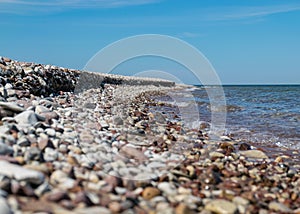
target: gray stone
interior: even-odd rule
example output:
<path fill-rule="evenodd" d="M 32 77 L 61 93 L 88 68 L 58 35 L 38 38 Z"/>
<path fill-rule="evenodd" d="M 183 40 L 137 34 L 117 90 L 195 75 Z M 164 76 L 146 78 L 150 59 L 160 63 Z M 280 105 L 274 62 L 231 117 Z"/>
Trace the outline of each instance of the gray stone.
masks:
<path fill-rule="evenodd" d="M 226 200 L 220 199 L 215 199 L 217 200 L 213 200 L 205 205 L 205 210 L 210 211 L 214 213 L 223 214 L 234 214 L 237 210 L 237 206 L 233 203 Z"/>
<path fill-rule="evenodd" d="M 117 125 L 123 125 L 123 119 L 119 116 L 114 116 L 113 119 L 114 124 Z"/>
<path fill-rule="evenodd" d="M 44 156 L 43 156 L 45 161 L 49 162 L 53 162 L 54 161 L 58 158 L 58 152 L 55 150 L 49 147 L 45 148 Z"/>
<path fill-rule="evenodd" d="M 24 111 L 24 108 L 23 108 L 19 106 L 15 103 L 5 102 L 0 101 L 0 106 L 1 106 L 5 109 L 18 113 Z"/>
<path fill-rule="evenodd" d="M 265 153 L 259 150 L 249 150 L 245 151 L 240 151 L 240 154 L 246 157 L 246 158 L 261 159 L 267 159 L 268 157 Z"/>
<path fill-rule="evenodd" d="M 23 124 L 26 125 L 33 125 L 38 122 L 38 120 L 36 114 L 31 110 L 27 110 L 29 111 L 25 111 L 15 116 L 14 118 L 18 124 L 23 125 Z"/>
<path fill-rule="evenodd" d="M 0 135 L 4 135 L 8 133 L 9 133 L 10 128 L 6 126 L 0 126 Z M 2 120 L 3 122 L 3 117 Z"/>
<path fill-rule="evenodd" d="M 17 144 L 22 147 L 30 146 L 31 143 L 30 142 L 26 137 L 22 137 L 17 140 Z"/>
<path fill-rule="evenodd" d="M 35 113 L 40 114 L 46 112 L 50 112 L 50 109 L 47 108 L 43 106 L 39 105 L 37 107 L 36 105 L 35 112 Z"/>
<path fill-rule="evenodd" d="M 25 151 L 24 158 L 26 161 L 35 160 L 40 160 L 41 152 L 38 148 L 34 147 L 32 147 Z"/>
<path fill-rule="evenodd" d="M 0 208 L 1 214 L 12 214 L 12 212 L 7 202 L 4 198 L 0 196 Z"/>
<path fill-rule="evenodd" d="M 56 133 L 56 131 L 55 130 L 51 128 L 47 128 L 45 131 L 47 135 L 51 137 L 55 137 Z"/>
<path fill-rule="evenodd" d="M 0 142 L 0 155 L 8 155 L 13 154 L 14 151 L 13 150 L 11 147 L 5 144 Z"/>
<path fill-rule="evenodd" d="M 177 194 L 177 191 L 175 186 L 168 182 L 161 182 L 163 183 L 159 183 L 157 187 L 158 187 L 159 191 L 160 190 L 168 196 L 173 196 Z"/>
<path fill-rule="evenodd" d="M 125 188 L 120 187 L 116 187 L 115 190 L 117 194 L 122 195 L 126 193 L 127 191 L 127 189 Z"/>
<path fill-rule="evenodd" d="M 34 191 L 35 194 L 40 197 L 41 196 L 46 192 L 50 191 L 51 189 L 51 187 L 47 181 L 46 181 L 39 186 Z"/>
<path fill-rule="evenodd" d="M 108 129 L 109 128 L 109 124 L 104 120 L 100 120 L 102 121 L 99 121 L 100 126 L 104 129 Z"/>
<path fill-rule="evenodd" d="M 292 213 L 292 210 L 288 207 L 285 205 L 281 203 L 275 202 L 271 202 L 268 207 L 269 207 L 270 210 L 273 210 L 279 212 L 288 213 Z"/>
<path fill-rule="evenodd" d="M 4 175 L 12 179 L 16 179 L 18 181 L 24 181 L 35 184 L 41 184 L 44 180 L 44 175 L 40 172 L 29 169 L 16 165 L 10 163 L 5 161 L 0 161 L 0 174 Z"/>
<path fill-rule="evenodd" d="M 66 190 L 73 188 L 76 184 L 76 181 L 68 177 L 68 175 L 64 172 L 60 170 L 55 170 L 51 175 L 50 179 L 50 183 L 55 186 L 56 186 L 61 189 Z"/>
<path fill-rule="evenodd" d="M 8 193 L 0 188 L 0 197 L 7 197 Z"/>

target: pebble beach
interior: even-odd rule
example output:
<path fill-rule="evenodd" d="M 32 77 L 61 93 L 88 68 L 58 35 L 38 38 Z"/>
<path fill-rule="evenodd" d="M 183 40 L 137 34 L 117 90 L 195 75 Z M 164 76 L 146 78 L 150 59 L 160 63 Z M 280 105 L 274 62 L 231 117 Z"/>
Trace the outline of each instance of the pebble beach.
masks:
<path fill-rule="evenodd" d="M 220 136 L 219 140 L 209 138 L 207 127 L 199 124 L 199 128 L 187 129 L 179 118 L 177 121 L 171 120 L 160 112 L 151 109 L 163 108 L 166 104 L 155 101 L 155 97 L 166 93 L 171 90 L 180 90 L 184 87 L 167 81 L 96 74 L 49 65 L 21 62 L 0 56 L 0 214 L 17 213 L 136 213 L 140 214 L 155 213 L 185 214 L 192 213 L 210 214 L 217 213 L 221 214 L 252 213 L 266 214 L 271 213 L 300 213 L 300 164 L 295 160 L 300 157 L 297 151 L 282 151 L 274 149 L 272 154 L 265 148 L 235 139 L 231 136 Z M 78 84 L 81 77 L 87 79 Z"/>

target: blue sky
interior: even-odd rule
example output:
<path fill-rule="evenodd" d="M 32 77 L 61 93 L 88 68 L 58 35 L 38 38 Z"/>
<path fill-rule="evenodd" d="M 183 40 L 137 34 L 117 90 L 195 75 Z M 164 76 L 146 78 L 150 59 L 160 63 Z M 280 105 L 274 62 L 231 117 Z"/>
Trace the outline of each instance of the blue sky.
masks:
<path fill-rule="evenodd" d="M 300 2 L 296 0 L 206 0 L 79 0 L 40 0 L 0 0 L 0 56 L 6 56 L 21 61 L 31 61 L 46 64 L 52 64 L 71 68 L 82 69 L 90 58 L 100 50 L 111 43 L 123 38 L 140 34 L 160 34 L 172 36 L 182 39 L 199 49 L 210 60 L 223 84 L 258 83 L 300 83 Z M 192 79 L 188 79 L 187 83 L 194 83 Z M 149 69 L 154 69 L 151 65 Z"/>

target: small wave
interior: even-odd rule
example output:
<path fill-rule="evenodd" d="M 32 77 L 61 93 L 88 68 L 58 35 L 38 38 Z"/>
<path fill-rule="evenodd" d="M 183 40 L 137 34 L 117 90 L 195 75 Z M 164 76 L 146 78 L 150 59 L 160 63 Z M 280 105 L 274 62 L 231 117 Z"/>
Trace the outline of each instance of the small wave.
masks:
<path fill-rule="evenodd" d="M 239 106 L 234 105 L 218 106 L 213 106 L 209 105 L 206 107 L 212 111 L 217 112 L 233 112 L 240 111 L 244 110 L 244 108 Z"/>

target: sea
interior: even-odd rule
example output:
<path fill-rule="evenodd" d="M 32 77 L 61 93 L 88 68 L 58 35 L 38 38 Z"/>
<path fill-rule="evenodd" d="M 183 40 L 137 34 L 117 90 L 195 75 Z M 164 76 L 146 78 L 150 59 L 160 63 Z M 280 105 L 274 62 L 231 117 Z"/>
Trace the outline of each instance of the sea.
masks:
<path fill-rule="evenodd" d="M 234 138 L 247 142 L 264 145 L 271 145 L 296 150 L 300 150 L 300 85 L 225 85 L 223 86 L 196 86 L 172 92 L 165 96 L 156 97 L 157 101 L 169 104 L 163 108 L 163 114 L 165 114 L 170 118 L 175 118 L 174 114 L 178 115 L 186 121 L 193 122 L 197 124 L 212 123 L 212 107 L 211 100 L 208 93 L 216 88 L 221 89 L 224 94 L 226 105 L 224 114 L 226 119 L 225 124 L 224 135 L 234 136 Z"/>

